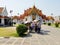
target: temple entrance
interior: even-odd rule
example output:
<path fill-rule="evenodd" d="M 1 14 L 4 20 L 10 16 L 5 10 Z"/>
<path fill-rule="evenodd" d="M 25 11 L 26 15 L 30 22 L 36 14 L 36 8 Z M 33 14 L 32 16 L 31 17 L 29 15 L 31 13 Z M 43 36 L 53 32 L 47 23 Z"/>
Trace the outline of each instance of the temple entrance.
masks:
<path fill-rule="evenodd" d="M 0 20 L 0 25 L 1 23 L 1 18 Z"/>
<path fill-rule="evenodd" d="M 5 26 L 6 25 L 8 25 L 8 19 L 4 19 Z"/>
<path fill-rule="evenodd" d="M 35 20 L 36 18 L 36 13 L 34 12 L 32 12 L 32 20 Z"/>
<path fill-rule="evenodd" d="M 32 15 L 32 20 L 35 20 L 36 18 L 36 16 Z"/>

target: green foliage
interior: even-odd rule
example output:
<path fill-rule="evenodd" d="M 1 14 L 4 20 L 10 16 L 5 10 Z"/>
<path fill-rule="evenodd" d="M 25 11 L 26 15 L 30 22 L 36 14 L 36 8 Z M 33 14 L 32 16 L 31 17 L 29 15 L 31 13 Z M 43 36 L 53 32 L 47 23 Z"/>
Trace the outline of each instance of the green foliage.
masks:
<path fill-rule="evenodd" d="M 17 26 L 16 30 L 19 36 L 24 36 L 24 33 L 27 32 L 28 29 L 26 25 L 22 24 L 21 24 Z"/>
<path fill-rule="evenodd" d="M 18 34 L 16 32 L 15 27 L 0 27 L 0 37 L 18 37 Z"/>
<path fill-rule="evenodd" d="M 13 22 L 13 24 L 16 24 L 16 22 Z"/>
<path fill-rule="evenodd" d="M 57 23 L 60 24 L 60 22 Z"/>
<path fill-rule="evenodd" d="M 51 23 L 48 23 L 48 26 L 51 26 Z"/>
<path fill-rule="evenodd" d="M 46 22 L 42 23 L 45 24 L 46 24 Z"/>
<path fill-rule="evenodd" d="M 59 27 L 59 23 L 55 23 L 55 27 Z"/>

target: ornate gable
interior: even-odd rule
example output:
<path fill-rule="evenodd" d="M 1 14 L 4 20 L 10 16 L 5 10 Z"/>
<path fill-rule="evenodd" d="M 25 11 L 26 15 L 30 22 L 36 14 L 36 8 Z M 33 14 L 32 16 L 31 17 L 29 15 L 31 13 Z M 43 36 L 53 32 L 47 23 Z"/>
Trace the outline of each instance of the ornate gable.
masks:
<path fill-rule="evenodd" d="M 42 16 L 43 15 L 41 10 L 40 10 L 35 7 L 35 4 L 30 10 L 28 13 L 29 14 L 33 14 L 31 13 L 38 14 L 40 16 Z"/>
<path fill-rule="evenodd" d="M 36 15 L 36 14 L 42 17 L 44 15 L 41 10 L 37 9 L 35 6 L 35 4 L 33 7 L 26 10 L 25 10 L 23 15 L 21 16 L 20 17 L 24 19 L 25 17 L 26 16 L 32 15 L 30 14 Z"/>

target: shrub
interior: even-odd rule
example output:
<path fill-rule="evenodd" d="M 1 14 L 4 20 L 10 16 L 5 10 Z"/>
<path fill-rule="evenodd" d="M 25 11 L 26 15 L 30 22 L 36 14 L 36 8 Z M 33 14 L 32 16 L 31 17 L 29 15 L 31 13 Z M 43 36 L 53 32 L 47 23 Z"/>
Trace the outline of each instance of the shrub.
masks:
<path fill-rule="evenodd" d="M 51 24 L 52 23 L 48 23 L 49 27 Z"/>
<path fill-rule="evenodd" d="M 46 22 L 42 23 L 45 24 L 46 24 Z"/>
<path fill-rule="evenodd" d="M 24 33 L 27 32 L 28 29 L 26 25 L 22 24 L 21 24 L 17 26 L 16 30 L 19 36 L 24 36 Z"/>
<path fill-rule="evenodd" d="M 13 22 L 13 24 L 16 24 L 16 22 Z"/>
<path fill-rule="evenodd" d="M 60 24 L 60 22 L 57 23 Z"/>
<path fill-rule="evenodd" d="M 55 27 L 59 27 L 59 23 L 55 23 Z"/>

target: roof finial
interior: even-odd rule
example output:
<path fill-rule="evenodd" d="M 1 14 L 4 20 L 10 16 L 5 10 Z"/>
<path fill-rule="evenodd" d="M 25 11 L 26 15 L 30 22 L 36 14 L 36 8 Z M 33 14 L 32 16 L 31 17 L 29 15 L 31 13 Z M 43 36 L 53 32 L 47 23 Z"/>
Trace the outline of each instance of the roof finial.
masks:
<path fill-rule="evenodd" d="M 35 7 L 35 1 L 33 7 L 34 9 Z"/>

